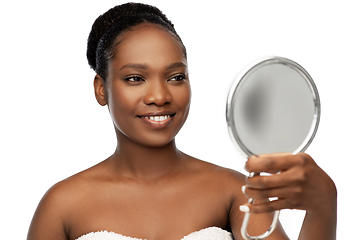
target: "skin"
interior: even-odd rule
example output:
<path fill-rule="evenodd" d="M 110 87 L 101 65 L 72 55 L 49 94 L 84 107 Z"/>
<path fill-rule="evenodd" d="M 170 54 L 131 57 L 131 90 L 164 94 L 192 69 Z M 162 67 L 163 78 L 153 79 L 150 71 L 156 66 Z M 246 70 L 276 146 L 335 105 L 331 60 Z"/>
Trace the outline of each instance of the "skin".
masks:
<path fill-rule="evenodd" d="M 191 94 L 186 61 L 180 44 L 171 33 L 153 24 L 142 24 L 121 35 L 121 43 L 117 46 L 115 58 L 109 63 L 109 73 L 105 82 L 98 74 L 94 80 L 95 97 L 100 104 L 108 107 L 110 115 L 113 121 L 118 143 L 114 154 L 102 162 L 90 168 L 56 184 L 45 194 L 36 211 L 28 233 L 28 240 L 73 240 L 87 233 L 104 230 L 116 232 L 128 236 L 151 240 L 180 239 L 190 233 L 207 227 L 216 226 L 232 232 L 236 240 L 242 239 L 239 231 L 244 214 L 239 210 L 239 205 L 247 205 L 247 197 L 255 198 L 255 204 L 248 205 L 250 211 L 257 214 L 252 214 L 248 232 L 252 235 L 259 235 L 268 229 L 272 220 L 272 210 L 287 208 L 306 209 L 307 213 L 301 233 L 300 239 L 335 239 L 335 231 L 336 219 L 336 189 L 332 181 L 315 163 L 310 156 L 303 154 L 297 155 L 275 154 L 249 158 L 245 168 L 249 171 L 275 172 L 282 170 L 281 174 L 270 176 L 260 176 L 249 179 L 235 171 L 217 166 L 188 156 L 177 149 L 175 143 L 175 136 L 186 120 L 189 110 Z M 288 239 L 280 224 L 268 239 Z M 171 118 L 156 123 L 149 116 L 165 115 Z M 279 196 L 279 201 L 269 202 L 265 198 Z M 245 185 L 244 194 L 240 188 Z"/>

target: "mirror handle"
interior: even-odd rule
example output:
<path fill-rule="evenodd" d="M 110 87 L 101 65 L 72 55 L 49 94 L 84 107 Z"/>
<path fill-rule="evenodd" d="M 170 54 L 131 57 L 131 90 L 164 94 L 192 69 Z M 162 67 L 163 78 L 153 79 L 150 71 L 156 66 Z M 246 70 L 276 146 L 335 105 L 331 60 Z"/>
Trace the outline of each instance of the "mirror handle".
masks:
<path fill-rule="evenodd" d="M 261 240 L 266 238 L 275 230 L 278 220 L 280 212 L 280 210 L 278 210 L 274 212 L 274 215 L 272 223 L 269 229 L 264 233 L 258 236 L 251 236 L 247 233 L 247 229 L 250 217 L 250 213 L 245 213 L 243 221 L 241 228 L 241 233 L 242 237 L 246 240 Z M 249 174 L 249 178 L 259 175 L 260 175 L 260 173 L 252 172 Z M 253 203 L 254 201 L 254 199 L 253 198 L 249 198 L 248 203 Z"/>

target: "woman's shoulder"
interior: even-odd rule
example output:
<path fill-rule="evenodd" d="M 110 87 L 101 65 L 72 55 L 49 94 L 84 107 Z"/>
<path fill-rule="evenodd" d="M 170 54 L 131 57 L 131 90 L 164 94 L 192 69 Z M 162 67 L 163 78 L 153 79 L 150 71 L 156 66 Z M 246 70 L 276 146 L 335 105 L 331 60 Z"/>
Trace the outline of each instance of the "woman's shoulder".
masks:
<path fill-rule="evenodd" d="M 191 177 L 189 177 L 193 179 L 191 180 L 194 190 L 196 187 L 196 192 L 200 194 L 205 192 L 205 195 L 209 198 L 208 196 L 215 201 L 220 202 L 222 207 L 225 207 L 226 211 L 228 212 L 232 209 L 238 210 L 238 206 L 247 202 L 247 198 L 243 194 L 241 189 L 243 185 L 245 185 L 246 176 L 238 171 L 201 160 L 194 158 L 191 159 L 189 159 L 190 167 L 189 167 L 193 173 Z"/>
<path fill-rule="evenodd" d="M 95 166 L 58 182 L 48 189 L 40 201 L 34 215 L 29 232 L 30 239 L 37 239 L 40 232 L 42 236 L 53 236 L 55 235 L 62 236 L 61 240 L 66 238 L 64 229 L 68 229 L 70 219 L 73 214 L 78 212 L 79 207 L 79 203 L 83 203 L 88 198 L 91 191 L 91 187 L 95 174 L 100 170 L 99 166 Z"/>
<path fill-rule="evenodd" d="M 245 182 L 246 176 L 243 174 L 235 170 L 221 166 L 217 165 L 213 163 L 202 160 L 189 156 L 189 170 L 195 172 L 201 176 L 208 178 L 209 180 L 217 182 L 221 184 L 225 184 L 229 185 L 229 186 L 233 184 L 238 187 L 240 183 L 241 184 L 245 184 Z"/>
<path fill-rule="evenodd" d="M 91 190 L 91 187 L 97 178 L 96 176 L 100 174 L 101 170 L 100 163 L 94 166 L 82 171 L 77 173 L 58 182 L 51 186 L 44 195 L 40 203 L 46 205 L 51 205 L 54 209 L 61 208 L 62 213 L 65 207 L 69 207 L 73 204 L 78 203 L 78 200 L 82 198 L 87 192 Z"/>

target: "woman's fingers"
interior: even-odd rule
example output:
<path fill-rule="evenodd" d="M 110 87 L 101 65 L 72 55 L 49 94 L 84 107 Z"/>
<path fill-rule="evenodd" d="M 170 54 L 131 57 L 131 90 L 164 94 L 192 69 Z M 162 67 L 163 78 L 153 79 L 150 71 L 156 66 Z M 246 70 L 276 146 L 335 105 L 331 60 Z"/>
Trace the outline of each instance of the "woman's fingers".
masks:
<path fill-rule="evenodd" d="M 255 203 L 251 204 L 245 204 L 242 209 L 247 209 L 251 212 L 257 213 L 262 212 L 267 212 L 282 209 L 303 209 L 312 212 L 325 212 L 332 207 L 336 205 L 336 187 L 331 179 L 315 162 L 309 155 L 302 153 L 296 155 L 288 154 L 279 154 L 263 155 L 250 157 L 246 165 L 246 170 L 253 172 L 280 172 L 269 176 L 256 175 L 253 177 L 248 177 L 243 191 L 246 197 L 255 199 Z M 262 201 L 260 202 L 256 200 L 270 199 L 268 198 L 276 198 L 278 199 L 270 202 Z"/>
<path fill-rule="evenodd" d="M 245 169 L 249 172 L 262 172 L 273 173 L 286 170 L 296 165 L 303 165 L 310 161 L 313 161 L 309 155 L 302 153 L 295 155 L 287 153 L 280 153 L 278 154 L 268 154 L 253 156 L 249 157 L 249 158 L 245 165 Z"/>
<path fill-rule="evenodd" d="M 244 194 L 247 198 L 262 199 L 267 199 L 277 197 L 281 197 L 279 196 L 284 194 L 282 194 L 284 190 L 283 188 L 266 189 L 262 190 L 253 189 L 243 186 L 242 190 Z"/>
<path fill-rule="evenodd" d="M 246 178 L 246 185 L 248 188 L 259 189 L 266 189 L 279 188 L 299 185 L 304 183 L 306 180 L 306 176 L 307 174 L 303 169 L 294 167 L 285 171 L 281 172 L 280 173 L 267 176 L 260 176 L 260 175 L 250 178 Z"/>
<path fill-rule="evenodd" d="M 245 204 L 239 207 L 240 211 L 254 213 L 263 213 L 272 212 L 277 210 L 286 209 L 292 209 L 296 208 L 297 209 L 302 209 L 298 207 L 289 207 L 292 205 L 296 206 L 294 205 L 298 204 L 296 202 L 292 203 L 289 203 L 289 201 L 285 199 L 279 199 L 275 200 L 258 204 Z"/>
<path fill-rule="evenodd" d="M 306 196 L 308 170 L 305 166 L 309 165 L 304 161 L 308 161 L 305 156 L 297 156 L 285 154 L 277 154 L 275 155 L 268 155 L 262 156 L 257 159 L 249 159 L 249 169 L 254 170 L 260 170 L 270 172 L 275 170 L 280 173 L 267 176 L 263 176 L 257 175 L 251 178 L 247 178 L 245 187 L 243 187 L 243 191 L 246 197 L 255 199 L 255 204 L 247 204 L 249 211 L 254 213 L 263 212 L 268 212 L 283 209 L 303 209 L 303 196 Z M 263 201 L 259 204 L 256 200 L 261 199 L 268 199 L 271 198 L 277 198 L 277 200 L 269 201 Z"/>
<path fill-rule="evenodd" d="M 285 187 L 269 189 L 265 189 L 261 190 L 248 188 L 244 186 L 243 187 L 242 189 L 244 194 L 247 198 L 260 199 L 265 199 L 274 198 L 283 199 L 287 200 L 289 204 L 286 208 L 294 208 L 298 207 L 298 203 L 302 200 L 303 194 L 304 193 L 302 188 L 300 187 Z"/>

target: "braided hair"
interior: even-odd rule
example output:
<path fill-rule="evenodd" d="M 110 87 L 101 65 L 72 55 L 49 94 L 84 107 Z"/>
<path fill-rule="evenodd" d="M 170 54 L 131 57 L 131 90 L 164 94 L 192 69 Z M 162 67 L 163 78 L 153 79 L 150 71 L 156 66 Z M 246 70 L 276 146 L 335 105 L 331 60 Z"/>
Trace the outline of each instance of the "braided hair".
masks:
<path fill-rule="evenodd" d="M 88 38 L 87 47 L 87 57 L 90 67 L 106 81 L 109 60 L 114 59 L 116 47 L 119 42 L 117 40 L 123 33 L 130 30 L 135 26 L 144 23 L 150 23 L 155 24 L 171 33 L 182 45 L 184 55 L 186 58 L 186 49 L 179 36 L 176 32 L 172 23 L 158 8 L 150 5 L 138 3 L 128 3 L 119 5 L 112 8 L 97 18 L 93 24 Z"/>

